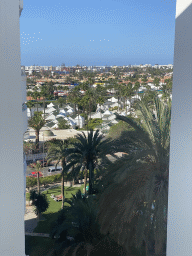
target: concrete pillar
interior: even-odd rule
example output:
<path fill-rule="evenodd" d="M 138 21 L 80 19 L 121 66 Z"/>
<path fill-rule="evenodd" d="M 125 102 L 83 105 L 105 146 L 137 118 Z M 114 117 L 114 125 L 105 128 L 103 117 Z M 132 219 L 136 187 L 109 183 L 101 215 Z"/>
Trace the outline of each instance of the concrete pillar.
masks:
<path fill-rule="evenodd" d="M 20 51 L 20 31 L 19 16 L 21 11 L 20 4 L 22 4 L 22 0 L 1 0 L 0 3 L 0 93 L 0 174 L 0 256 L 25 256 L 25 250 L 24 217 L 24 185 L 23 162 L 23 132 L 24 127 L 22 107 L 22 103 L 21 74 Z"/>
<path fill-rule="evenodd" d="M 171 133 L 170 152 L 169 184 L 168 204 L 168 216 L 167 239 L 167 256 L 189 256 L 192 252 L 192 26 L 192 0 L 177 0 L 176 9 L 176 19 L 175 38 L 174 59 L 173 80 L 172 101 Z"/>

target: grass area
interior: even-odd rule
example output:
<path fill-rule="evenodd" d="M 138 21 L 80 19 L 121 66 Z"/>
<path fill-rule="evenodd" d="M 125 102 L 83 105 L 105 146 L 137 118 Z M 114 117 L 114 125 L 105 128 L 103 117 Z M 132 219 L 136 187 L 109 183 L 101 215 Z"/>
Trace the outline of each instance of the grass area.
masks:
<path fill-rule="evenodd" d="M 56 220 L 58 216 L 58 212 L 61 208 L 62 201 L 58 202 L 54 201 L 50 196 L 52 195 L 50 194 L 59 195 L 61 194 L 61 186 L 54 188 L 46 191 L 42 193 L 46 194 L 49 202 L 49 207 L 46 212 L 45 211 L 42 215 L 45 220 L 44 221 L 40 221 L 34 231 L 34 232 L 39 233 L 49 233 L 51 228 L 51 224 Z M 72 196 L 72 194 L 76 194 L 76 192 L 80 189 L 83 194 L 83 185 L 84 187 L 83 183 L 81 187 L 65 187 L 65 193 L 64 191 L 65 198 L 71 198 Z M 70 205 L 67 203 L 64 204 L 65 208 L 66 207 Z"/>
<path fill-rule="evenodd" d="M 57 219 L 58 215 L 58 212 L 61 208 L 61 201 L 57 202 L 50 198 L 51 194 L 57 195 L 61 194 L 61 188 L 60 186 L 43 192 L 42 193 L 46 194 L 49 202 L 49 207 L 46 212 L 42 214 L 45 220 L 39 222 L 37 226 L 34 231 L 36 233 L 50 233 L 51 226 L 53 222 Z M 54 247 L 55 241 L 50 238 L 38 237 L 29 236 L 25 236 L 25 247 L 26 255 L 34 256 L 38 256 L 47 255 L 52 249 Z M 76 194 L 76 192 L 80 189 L 82 193 L 83 191 L 84 184 L 83 183 L 81 187 L 65 187 L 65 193 L 64 191 L 65 198 L 71 198 L 72 194 Z M 29 199 L 29 193 L 26 193 L 26 199 Z M 67 207 L 70 205 L 66 202 L 63 206 Z"/>
<path fill-rule="evenodd" d="M 25 251 L 26 255 L 34 256 L 38 256 L 47 255 L 50 251 L 54 247 L 55 241 L 49 238 L 40 237 L 26 236 L 25 237 Z"/>

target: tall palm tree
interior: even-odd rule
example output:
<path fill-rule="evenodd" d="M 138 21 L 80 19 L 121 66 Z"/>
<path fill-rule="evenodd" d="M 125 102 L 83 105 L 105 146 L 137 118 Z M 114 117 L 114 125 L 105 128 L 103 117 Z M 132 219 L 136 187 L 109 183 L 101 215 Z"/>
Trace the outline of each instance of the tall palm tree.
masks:
<path fill-rule="evenodd" d="M 35 171 L 37 174 L 37 186 L 38 194 L 40 194 L 40 183 L 39 176 L 39 172 L 41 168 L 41 164 L 38 160 L 34 166 Z"/>
<path fill-rule="evenodd" d="M 47 86 L 43 85 L 41 88 L 41 90 L 40 94 L 43 98 L 43 102 L 44 114 L 44 119 L 45 117 L 45 100 L 48 95 L 47 90 Z"/>
<path fill-rule="evenodd" d="M 42 117 L 43 112 L 34 112 L 34 116 L 29 119 L 28 121 L 28 125 L 34 129 L 35 130 L 36 138 L 36 148 L 38 151 L 39 147 L 39 133 L 42 127 L 46 124 L 46 120 Z"/>
<path fill-rule="evenodd" d="M 116 82 L 115 81 L 114 87 L 116 91 L 116 95 L 118 99 L 118 111 L 119 113 L 120 100 L 122 93 L 122 88 L 124 88 L 120 85 L 122 84 L 120 84 Z"/>
<path fill-rule="evenodd" d="M 99 130 L 96 131 L 94 135 L 93 130 L 88 131 L 88 136 L 86 136 L 84 132 L 75 136 L 78 141 L 72 145 L 75 147 L 73 148 L 68 149 L 67 154 L 68 155 L 67 159 L 69 168 L 74 165 L 78 165 L 80 169 L 84 164 L 86 170 L 89 170 L 89 194 L 92 194 L 93 186 L 93 174 L 94 168 L 101 150 L 101 147 L 103 143 L 101 141 L 103 137 L 102 135 L 99 135 Z M 85 191 L 86 193 L 86 188 Z"/>
<path fill-rule="evenodd" d="M 118 139 L 112 142 L 113 147 L 113 151 L 129 153 L 111 166 L 106 177 L 106 181 L 109 184 L 101 196 L 99 205 L 100 209 L 99 216 L 101 227 L 103 233 L 109 232 L 113 233 L 117 231 L 119 243 L 128 248 L 131 243 L 136 245 L 137 247 L 141 247 L 143 241 L 145 241 L 146 255 L 149 255 L 149 241 L 155 240 L 155 255 L 162 255 L 163 247 L 166 242 L 166 228 L 168 196 L 168 182 L 169 160 L 170 135 L 171 115 L 171 102 L 169 99 L 166 104 L 156 98 L 154 104 L 154 109 L 150 109 L 148 105 L 143 103 L 142 101 L 137 104 L 137 114 L 141 121 L 137 121 L 130 118 L 117 115 L 117 119 L 124 121 L 135 129 L 123 133 Z"/>
<path fill-rule="evenodd" d="M 75 107 L 75 113 L 77 112 L 77 108 L 76 107 L 80 101 L 82 97 L 81 93 L 80 92 L 80 88 L 78 87 L 74 87 L 76 88 L 72 89 L 68 95 L 68 98 L 69 102 L 74 103 Z"/>
<path fill-rule="evenodd" d="M 36 89 L 32 94 L 32 98 L 36 100 L 40 97 L 40 93 L 38 92 L 36 87 L 34 88 Z M 37 103 L 37 113 L 38 111 L 38 101 Z"/>
<path fill-rule="evenodd" d="M 131 98 L 134 94 L 134 90 L 132 86 L 132 83 L 127 83 L 129 84 L 124 87 L 123 88 L 123 95 L 125 98 L 126 115 L 127 115 L 127 98 L 129 98 L 130 106 L 131 108 Z"/>
<path fill-rule="evenodd" d="M 47 157 L 48 161 L 57 160 L 56 166 L 61 160 L 62 170 L 62 178 L 61 185 L 62 203 L 62 210 L 64 207 L 64 180 L 67 169 L 66 168 L 66 153 L 68 146 L 69 148 L 70 140 L 68 139 L 64 140 L 56 140 L 52 142 L 49 143 L 50 145 L 48 149 Z"/>

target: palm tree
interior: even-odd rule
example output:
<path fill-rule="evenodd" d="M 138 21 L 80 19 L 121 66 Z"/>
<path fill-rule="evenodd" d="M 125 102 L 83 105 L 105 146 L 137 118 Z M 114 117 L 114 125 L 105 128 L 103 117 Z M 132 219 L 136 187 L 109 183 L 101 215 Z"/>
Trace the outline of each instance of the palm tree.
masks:
<path fill-rule="evenodd" d="M 39 133 L 42 127 L 46 124 L 46 120 L 42 117 L 43 112 L 34 112 L 34 116 L 29 119 L 28 121 L 28 125 L 34 129 L 36 134 L 36 148 L 38 151 L 39 147 Z"/>
<path fill-rule="evenodd" d="M 82 97 L 81 92 L 80 94 L 80 89 L 79 87 L 75 87 L 73 90 L 72 89 L 68 95 L 69 102 L 74 103 L 75 107 L 75 114 L 77 110 L 76 106 L 76 104 L 77 106 L 80 101 Z"/>
<path fill-rule="evenodd" d="M 49 146 L 48 151 L 47 157 L 48 161 L 57 160 L 56 166 L 61 160 L 62 170 L 62 178 L 61 185 L 62 203 L 62 210 L 64 207 L 64 179 L 67 168 L 66 170 L 66 153 L 67 149 L 69 146 L 70 140 L 68 139 L 64 140 L 56 140 L 52 142 L 48 143 L 50 144 L 50 148 Z"/>
<path fill-rule="evenodd" d="M 86 92 L 84 97 L 87 97 L 89 104 L 89 108 L 90 120 L 91 118 L 91 112 L 93 104 L 95 103 L 96 97 L 95 93 L 92 88 L 89 88 Z"/>
<path fill-rule="evenodd" d="M 131 98 L 134 94 L 134 90 L 132 86 L 132 83 L 128 83 L 128 85 L 126 85 L 123 89 L 123 95 L 125 98 L 126 105 L 125 103 L 126 111 L 126 116 L 127 114 L 127 98 L 129 98 L 130 106 L 131 108 Z"/>
<path fill-rule="evenodd" d="M 103 233 L 109 232 L 112 233 L 117 232 L 119 243 L 123 245 L 127 248 L 132 244 L 141 247 L 143 241 L 145 241 L 146 255 L 148 255 L 149 245 L 149 241 L 155 240 L 155 255 L 162 255 L 163 247 L 166 242 L 166 224 L 167 216 L 166 216 L 168 200 L 168 183 L 169 161 L 170 134 L 171 114 L 171 102 L 169 99 L 166 104 L 156 98 L 154 104 L 154 109 L 150 109 L 148 105 L 142 101 L 137 104 L 137 114 L 141 121 L 137 121 L 130 118 L 117 115 L 117 119 L 124 121 L 135 129 L 123 133 L 117 140 L 112 140 L 113 151 L 120 152 L 125 152 L 129 154 L 123 157 L 111 166 L 105 179 L 108 184 L 100 199 L 100 209 L 99 216 L 101 227 Z"/>
<path fill-rule="evenodd" d="M 98 103 L 101 108 L 101 105 L 103 105 L 105 101 L 104 98 L 105 97 L 99 96 L 96 101 L 97 105 Z M 101 120 L 102 118 L 101 110 L 100 108 Z"/>
<path fill-rule="evenodd" d="M 115 82 L 114 87 L 116 91 L 117 99 L 118 97 L 118 113 L 119 111 L 119 105 L 120 105 L 119 101 L 122 94 L 122 90 L 123 86 L 122 88 L 121 84 Z"/>
<path fill-rule="evenodd" d="M 43 85 L 41 88 L 41 90 L 40 94 L 43 98 L 43 102 L 44 114 L 44 119 L 45 117 L 45 100 L 48 95 L 47 90 L 47 86 Z"/>
<path fill-rule="evenodd" d="M 89 171 L 89 194 L 92 194 L 93 186 L 93 174 L 94 168 L 101 150 L 101 147 L 103 143 L 101 141 L 103 137 L 102 135 L 99 135 L 99 130 L 97 130 L 93 135 L 93 130 L 89 130 L 87 138 L 84 132 L 75 136 L 78 141 L 72 145 L 75 147 L 73 148 L 68 149 L 67 154 L 68 155 L 67 160 L 69 162 L 68 167 L 69 168 L 75 165 L 80 168 L 84 165 L 87 171 L 88 169 Z M 85 182 L 83 186 L 86 186 Z M 85 189 L 85 194 L 86 192 L 86 187 Z M 86 181 L 86 176 L 85 179 Z"/>
<path fill-rule="evenodd" d="M 38 160 L 35 165 L 34 163 L 34 167 L 36 174 L 37 172 L 37 184 L 38 194 L 40 194 L 40 183 L 39 176 L 39 172 L 41 168 L 41 164 Z"/>
<path fill-rule="evenodd" d="M 56 239 L 57 245 L 60 244 L 60 246 L 55 247 L 55 253 L 61 254 L 66 256 L 71 255 L 98 255 L 104 251 L 104 255 L 108 255 L 112 250 L 115 255 L 126 255 L 122 248 L 118 247 L 107 233 L 105 236 L 100 233 L 100 227 L 96 219 L 97 215 L 97 210 L 95 206 L 95 199 L 92 197 L 86 198 L 82 195 L 79 189 L 76 194 L 71 198 L 66 200 L 70 207 L 64 210 L 60 210 L 57 220 L 53 223 L 51 228 L 50 237 L 58 237 Z M 73 241 L 66 243 L 67 239 L 66 238 L 67 234 L 73 237 Z M 53 255 L 52 253 L 48 255 Z"/>
<path fill-rule="evenodd" d="M 40 97 L 40 93 L 38 92 L 36 87 L 34 88 L 36 89 L 32 94 L 32 98 L 36 100 Z M 37 113 L 38 111 L 38 101 L 37 103 Z"/>

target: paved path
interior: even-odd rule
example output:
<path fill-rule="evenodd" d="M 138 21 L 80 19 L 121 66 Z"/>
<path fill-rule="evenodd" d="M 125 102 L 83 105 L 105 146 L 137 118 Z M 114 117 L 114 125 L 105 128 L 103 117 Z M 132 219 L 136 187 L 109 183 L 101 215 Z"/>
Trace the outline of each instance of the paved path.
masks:
<path fill-rule="evenodd" d="M 39 233 L 37 233 L 25 232 L 25 235 L 31 236 L 35 236 L 46 237 L 50 237 L 49 234 Z"/>
<path fill-rule="evenodd" d="M 34 206 L 30 206 L 26 207 L 26 212 L 24 216 L 25 224 L 25 232 L 33 232 L 33 231 L 36 227 L 38 223 L 37 217 L 35 213 L 34 212 Z"/>

